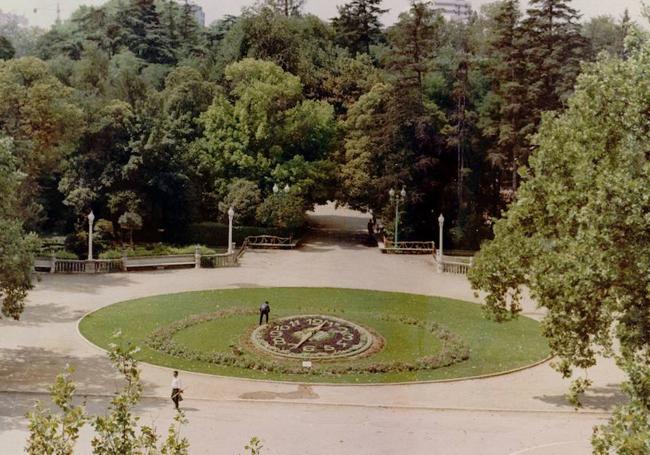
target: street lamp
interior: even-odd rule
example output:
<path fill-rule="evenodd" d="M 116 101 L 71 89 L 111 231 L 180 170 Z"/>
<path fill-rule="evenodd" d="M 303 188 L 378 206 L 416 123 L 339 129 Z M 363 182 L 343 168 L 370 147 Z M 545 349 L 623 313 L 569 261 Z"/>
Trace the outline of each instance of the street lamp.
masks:
<path fill-rule="evenodd" d="M 233 224 L 233 220 L 235 213 L 233 207 L 230 207 L 227 213 L 228 213 L 229 222 L 228 241 L 228 254 L 232 254 L 233 252 L 232 234 Z"/>
<path fill-rule="evenodd" d="M 399 204 L 400 200 L 404 201 L 406 197 L 406 191 L 404 187 L 398 194 L 393 188 L 389 192 L 390 200 L 395 199 L 395 228 L 394 241 L 395 247 L 397 247 L 398 239 L 399 217 Z"/>
<path fill-rule="evenodd" d="M 93 240 L 93 224 L 95 217 L 93 211 L 91 210 L 87 217 L 89 222 L 88 251 L 88 260 L 91 261 L 93 260 L 92 242 Z"/>
<path fill-rule="evenodd" d="M 439 243 L 437 263 L 437 268 L 439 273 L 443 273 L 443 233 L 444 217 L 441 213 L 438 218 L 439 228 Z"/>

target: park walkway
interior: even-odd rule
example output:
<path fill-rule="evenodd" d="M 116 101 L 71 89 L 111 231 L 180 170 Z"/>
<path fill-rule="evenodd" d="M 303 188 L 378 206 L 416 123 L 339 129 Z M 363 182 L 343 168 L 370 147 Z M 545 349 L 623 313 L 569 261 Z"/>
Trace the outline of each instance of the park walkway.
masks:
<path fill-rule="evenodd" d="M 621 376 L 611 364 L 604 364 L 589 373 L 596 386 L 585 401 L 585 410 L 577 414 L 562 400 L 568 385 L 546 364 L 514 374 L 486 379 L 446 383 L 372 386 L 300 385 L 216 377 L 189 373 L 183 374 L 190 425 L 184 430 L 192 442 L 192 453 L 238 454 L 249 437 L 255 435 L 265 440 L 265 454 L 449 454 L 587 454 L 592 425 L 603 422 L 612 406 L 621 399 L 615 388 Z M 319 207 L 309 220 L 317 228 L 306 237 L 302 248 L 292 251 L 250 251 L 239 268 L 165 271 L 102 275 L 40 275 L 21 321 L 0 320 L 0 446 L 2 453 L 20 453 L 27 430 L 24 416 L 35 399 L 41 399 L 57 373 L 68 363 L 75 366 L 80 395 L 87 395 L 90 410 L 101 408 L 117 387 L 117 381 L 104 354 L 81 338 L 76 329 L 78 319 L 88 312 L 122 300 L 174 292 L 222 288 L 285 286 L 324 286 L 399 291 L 455 298 L 478 302 L 464 276 L 436 274 L 431 256 L 384 255 L 363 243 L 368 215 L 329 206 Z M 160 430 L 167 427 L 173 414 L 168 398 L 170 370 L 143 364 L 143 376 L 146 398 L 139 410 L 144 423 L 154 423 Z M 539 318 L 540 314 L 529 301 L 525 314 Z M 87 448 L 88 432 L 84 432 L 80 446 Z"/>

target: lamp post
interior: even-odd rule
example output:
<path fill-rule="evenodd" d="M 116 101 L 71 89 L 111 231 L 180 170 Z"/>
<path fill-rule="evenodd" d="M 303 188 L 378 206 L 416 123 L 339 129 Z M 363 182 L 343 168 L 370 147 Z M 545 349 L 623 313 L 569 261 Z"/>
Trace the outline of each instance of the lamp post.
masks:
<path fill-rule="evenodd" d="M 92 248 L 93 236 L 93 224 L 95 217 L 93 211 L 91 210 L 87 217 L 89 222 L 89 226 L 88 247 L 88 260 L 91 261 L 93 260 L 93 252 Z"/>
<path fill-rule="evenodd" d="M 441 213 L 438 218 L 439 228 L 439 247 L 437 256 L 437 269 L 439 273 L 443 273 L 443 235 L 444 217 Z"/>
<path fill-rule="evenodd" d="M 235 213 L 233 207 L 230 207 L 228 211 L 229 224 L 228 239 L 228 254 L 232 254 L 233 252 L 232 236 L 233 222 L 234 215 Z"/>
<path fill-rule="evenodd" d="M 406 197 L 406 191 L 404 186 L 401 191 L 398 193 L 393 189 L 390 190 L 389 193 L 390 198 L 395 200 L 395 227 L 394 242 L 396 248 L 398 243 L 399 227 L 399 206 L 400 198 L 403 202 Z"/>
<path fill-rule="evenodd" d="M 273 188 L 273 193 L 277 194 L 280 190 L 280 188 L 277 183 L 274 183 Z M 285 193 L 289 193 L 290 189 L 290 185 L 289 184 L 285 184 L 283 191 Z"/>

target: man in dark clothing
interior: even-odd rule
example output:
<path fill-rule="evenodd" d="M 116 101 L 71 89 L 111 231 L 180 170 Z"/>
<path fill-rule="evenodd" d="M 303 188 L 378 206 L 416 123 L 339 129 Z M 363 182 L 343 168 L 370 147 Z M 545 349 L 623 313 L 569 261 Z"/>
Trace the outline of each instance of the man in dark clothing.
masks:
<path fill-rule="evenodd" d="M 269 315 L 270 311 L 271 311 L 270 306 L 268 301 L 265 301 L 260 307 L 260 314 L 259 325 L 261 325 L 264 317 L 266 318 L 266 323 L 268 324 Z"/>

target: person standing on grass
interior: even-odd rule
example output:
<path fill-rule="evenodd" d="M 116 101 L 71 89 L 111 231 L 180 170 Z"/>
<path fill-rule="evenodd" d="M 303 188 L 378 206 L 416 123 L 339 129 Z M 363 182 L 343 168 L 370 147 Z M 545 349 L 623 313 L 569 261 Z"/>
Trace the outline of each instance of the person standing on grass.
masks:
<path fill-rule="evenodd" d="M 266 318 L 266 322 L 268 325 L 269 315 L 271 309 L 268 301 L 265 301 L 260 307 L 260 314 L 259 325 L 261 325 L 264 317 Z"/>
<path fill-rule="evenodd" d="M 172 389 L 171 398 L 175 406 L 175 410 L 179 410 L 179 402 L 183 400 L 182 395 L 183 391 L 182 387 L 182 383 L 178 375 L 178 371 L 173 371 L 173 377 L 171 385 Z"/>

